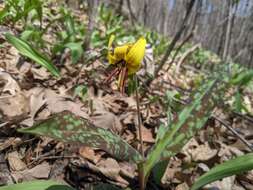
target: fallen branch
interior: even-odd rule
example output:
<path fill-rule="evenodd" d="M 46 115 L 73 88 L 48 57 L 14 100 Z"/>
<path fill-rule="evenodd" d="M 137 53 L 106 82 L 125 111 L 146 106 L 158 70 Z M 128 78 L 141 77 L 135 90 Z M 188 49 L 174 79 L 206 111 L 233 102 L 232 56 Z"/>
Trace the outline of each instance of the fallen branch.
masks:
<path fill-rule="evenodd" d="M 197 44 L 195 45 L 191 48 L 186 51 L 181 57 L 177 64 L 176 69 L 176 73 L 179 73 L 180 66 L 181 66 L 188 56 L 190 56 L 193 52 L 201 47 L 200 44 Z"/>
<path fill-rule="evenodd" d="M 216 120 L 230 131 L 244 143 L 251 151 L 253 151 L 253 147 L 251 143 L 250 143 L 244 138 L 235 130 L 229 125 L 227 123 L 216 116 L 214 115 L 212 115 L 212 118 Z"/>

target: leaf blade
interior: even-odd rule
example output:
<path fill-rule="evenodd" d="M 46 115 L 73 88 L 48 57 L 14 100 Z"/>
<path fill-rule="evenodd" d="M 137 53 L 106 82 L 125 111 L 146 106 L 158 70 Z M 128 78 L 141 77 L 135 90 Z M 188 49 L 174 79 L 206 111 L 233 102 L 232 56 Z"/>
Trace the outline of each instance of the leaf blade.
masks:
<path fill-rule="evenodd" d="M 0 190 L 17 190 L 15 189 L 24 190 L 48 190 L 46 189 L 55 190 L 76 190 L 71 187 L 66 185 L 63 185 L 59 183 L 49 180 L 37 180 L 35 181 L 26 182 L 15 184 L 14 184 L 6 186 L 0 187 Z"/>
<path fill-rule="evenodd" d="M 8 33 L 6 33 L 5 36 L 7 41 L 15 47 L 22 55 L 27 57 L 34 61 L 40 65 L 44 67 L 51 72 L 54 76 L 59 77 L 60 77 L 60 74 L 57 68 L 44 56 L 36 50 L 23 40 L 16 37 Z"/>
<path fill-rule="evenodd" d="M 204 186 L 205 185 L 215 181 L 229 176 L 238 174 L 243 172 L 248 171 L 253 169 L 253 153 L 249 153 L 249 154 L 244 155 L 225 162 L 213 168 L 205 174 L 200 177 L 194 184 L 191 188 L 191 190 L 196 190 Z"/>
<path fill-rule="evenodd" d="M 20 129 L 18 131 L 20 132 L 41 135 L 47 136 L 55 139 L 61 141 L 71 143 L 76 143 L 88 146 L 94 148 L 98 148 L 103 150 L 110 154 L 118 159 L 123 160 L 137 162 L 141 162 L 142 158 L 139 152 L 132 147 L 118 136 L 105 129 L 97 127 L 92 124 L 83 118 L 79 117 L 68 111 L 65 111 L 54 115 L 50 118 L 35 125 L 33 127 Z"/>
<path fill-rule="evenodd" d="M 152 167 L 162 159 L 167 159 L 172 156 L 179 152 L 181 149 L 197 131 L 203 126 L 210 116 L 217 102 L 220 98 L 219 94 L 224 91 L 226 84 L 217 79 L 212 79 L 208 81 L 203 85 L 199 92 L 194 95 L 194 101 L 190 105 L 186 106 L 184 110 L 180 113 L 178 118 L 175 119 L 173 123 L 168 129 L 162 137 L 157 143 L 152 150 L 148 156 L 147 160 L 144 164 L 144 173 L 146 181 Z M 218 95 L 215 94 L 219 91 Z"/>

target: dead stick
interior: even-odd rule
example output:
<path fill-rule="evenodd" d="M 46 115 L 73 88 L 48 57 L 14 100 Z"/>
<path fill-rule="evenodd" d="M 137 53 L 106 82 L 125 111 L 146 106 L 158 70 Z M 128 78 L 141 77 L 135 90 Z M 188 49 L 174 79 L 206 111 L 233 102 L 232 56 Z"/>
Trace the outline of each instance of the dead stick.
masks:
<path fill-rule="evenodd" d="M 236 131 L 224 121 L 219 118 L 216 116 L 212 115 L 212 119 L 213 118 L 223 125 L 224 126 L 229 130 L 244 143 L 251 151 L 253 151 L 253 147 L 252 144 L 251 144 Z"/>

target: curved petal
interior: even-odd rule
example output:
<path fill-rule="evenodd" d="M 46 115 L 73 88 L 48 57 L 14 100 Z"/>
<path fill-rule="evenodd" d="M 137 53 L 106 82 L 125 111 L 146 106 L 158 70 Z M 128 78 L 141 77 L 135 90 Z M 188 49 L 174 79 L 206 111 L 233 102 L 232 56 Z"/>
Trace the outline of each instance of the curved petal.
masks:
<path fill-rule="evenodd" d="M 127 64 L 128 70 L 128 74 L 130 75 L 137 72 L 139 69 L 141 65 L 141 63 L 143 59 L 145 54 L 145 50 L 146 42 L 145 38 L 141 37 L 132 47 L 126 55 L 125 60 Z"/>
<path fill-rule="evenodd" d="M 115 35 L 111 35 L 109 39 L 108 46 L 108 52 L 112 46 L 112 44 L 115 38 Z"/>
<path fill-rule="evenodd" d="M 114 50 L 114 54 L 117 59 L 124 59 L 127 53 L 131 47 L 130 45 L 124 45 L 122 46 L 116 47 Z"/>
<path fill-rule="evenodd" d="M 108 49 L 107 58 L 110 64 L 114 64 L 115 63 L 115 59 L 116 59 L 113 55 L 111 48 L 112 48 L 112 44 L 115 38 L 115 35 L 111 35 L 109 39 L 108 45 Z"/>

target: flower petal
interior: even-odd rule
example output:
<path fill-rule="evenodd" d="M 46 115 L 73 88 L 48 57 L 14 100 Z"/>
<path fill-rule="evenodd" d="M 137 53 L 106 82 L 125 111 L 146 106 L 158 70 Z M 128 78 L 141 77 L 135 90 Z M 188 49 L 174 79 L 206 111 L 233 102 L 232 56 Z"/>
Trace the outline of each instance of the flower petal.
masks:
<path fill-rule="evenodd" d="M 146 42 L 145 38 L 141 37 L 132 47 L 126 55 L 125 60 L 127 64 L 128 72 L 129 75 L 136 73 L 139 69 L 141 65 L 141 63 L 143 59 L 145 54 L 145 50 Z"/>
<path fill-rule="evenodd" d="M 125 57 L 127 53 L 131 47 L 131 45 L 125 45 L 117 47 L 114 49 L 114 54 L 117 58 L 118 59 L 122 59 L 122 61 Z"/>
<path fill-rule="evenodd" d="M 114 57 L 111 48 L 112 50 L 112 44 L 115 38 L 115 35 L 111 35 L 108 43 L 108 49 L 107 58 L 110 64 L 114 64 L 116 61 L 115 55 Z"/>
<path fill-rule="evenodd" d="M 108 51 L 110 51 L 110 49 L 112 46 L 112 44 L 115 38 L 115 35 L 111 35 L 109 39 L 108 47 Z"/>

